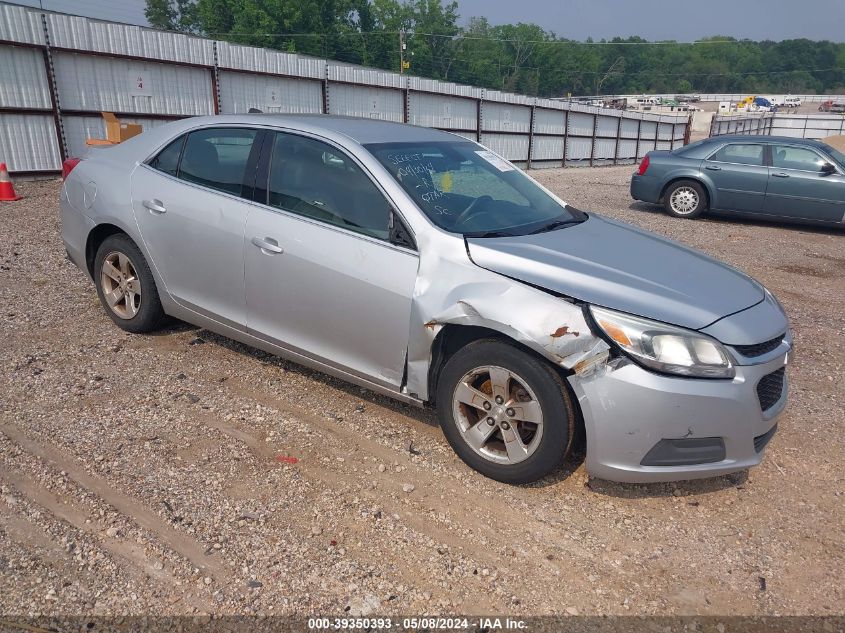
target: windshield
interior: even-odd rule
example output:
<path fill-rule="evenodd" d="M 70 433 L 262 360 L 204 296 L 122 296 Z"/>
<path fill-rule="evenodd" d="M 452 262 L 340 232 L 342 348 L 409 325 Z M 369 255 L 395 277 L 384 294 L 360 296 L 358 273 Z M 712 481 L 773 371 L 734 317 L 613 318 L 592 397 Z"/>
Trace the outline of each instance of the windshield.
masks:
<path fill-rule="evenodd" d="M 555 200 L 530 178 L 496 154 L 470 142 L 456 141 L 452 142 L 371 144 L 365 146 L 391 174 L 422 210 L 436 225 L 448 231 L 471 237 L 491 237 L 521 235 L 559 228 L 586 220 L 585 214 Z"/>

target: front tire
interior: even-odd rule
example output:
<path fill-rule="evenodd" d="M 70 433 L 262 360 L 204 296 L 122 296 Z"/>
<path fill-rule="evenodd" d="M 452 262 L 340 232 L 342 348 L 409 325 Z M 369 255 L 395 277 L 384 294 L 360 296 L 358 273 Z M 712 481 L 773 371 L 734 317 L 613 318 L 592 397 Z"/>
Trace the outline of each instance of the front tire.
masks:
<path fill-rule="evenodd" d="M 702 185 L 694 180 L 682 180 L 671 184 L 664 195 L 664 206 L 667 213 L 672 216 L 682 218 L 694 218 L 699 216 L 706 210 L 708 205 L 707 194 Z"/>
<path fill-rule="evenodd" d="M 540 479 L 561 467 L 570 451 L 575 429 L 575 416 L 570 396 L 560 375 L 547 363 L 509 343 L 495 339 L 484 339 L 467 344 L 449 359 L 441 372 L 437 387 L 437 407 L 439 422 L 447 440 L 458 455 L 466 464 L 488 477 L 508 484 L 524 484 Z"/>
<path fill-rule="evenodd" d="M 98 296 L 107 314 L 123 330 L 134 333 L 144 333 L 154 331 L 160 327 L 165 317 L 152 273 L 143 255 L 134 242 L 126 234 L 115 234 L 105 239 L 97 251 L 94 266 L 94 275 Z"/>

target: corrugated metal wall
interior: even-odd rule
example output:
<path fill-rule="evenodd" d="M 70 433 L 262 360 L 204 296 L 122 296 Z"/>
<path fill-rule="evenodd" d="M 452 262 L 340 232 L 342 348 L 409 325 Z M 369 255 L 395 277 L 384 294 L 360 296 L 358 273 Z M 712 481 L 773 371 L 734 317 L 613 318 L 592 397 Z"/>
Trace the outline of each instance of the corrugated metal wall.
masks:
<path fill-rule="evenodd" d="M 13 171 L 54 171 L 60 169 L 62 157 L 84 152 L 86 139 L 105 135 L 100 111 L 116 112 L 126 122 L 137 122 L 149 128 L 175 118 L 216 113 L 240 113 L 256 108 L 266 112 L 323 113 L 358 116 L 441 128 L 480 142 L 521 166 L 541 167 L 629 162 L 653 148 L 682 145 L 688 118 L 618 112 L 410 76 L 287 53 L 5 4 L 0 0 L 0 161 L 6 160 Z"/>
<path fill-rule="evenodd" d="M 834 114 L 816 114 L 806 115 L 771 113 L 763 114 L 725 115 L 715 115 L 711 123 L 710 137 L 728 134 L 767 135 L 784 136 L 798 138 L 822 139 L 828 136 L 845 134 L 845 116 Z"/>
<path fill-rule="evenodd" d="M 220 113 L 247 113 L 251 107 L 267 112 L 304 113 L 321 113 L 323 105 L 322 88 L 321 82 L 311 79 L 295 79 L 265 75 L 256 75 L 239 72 L 220 71 L 219 81 L 220 101 Z"/>

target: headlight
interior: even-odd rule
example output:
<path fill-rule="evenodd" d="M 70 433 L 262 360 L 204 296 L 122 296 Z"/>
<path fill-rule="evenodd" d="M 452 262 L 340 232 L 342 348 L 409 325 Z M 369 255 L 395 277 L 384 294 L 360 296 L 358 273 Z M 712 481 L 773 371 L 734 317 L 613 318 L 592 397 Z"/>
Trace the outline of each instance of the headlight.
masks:
<path fill-rule="evenodd" d="M 722 345 L 714 339 L 693 331 L 591 305 L 590 310 L 595 321 L 605 334 L 625 352 L 642 364 L 663 373 L 705 378 L 733 378 L 735 373 L 731 357 Z"/>

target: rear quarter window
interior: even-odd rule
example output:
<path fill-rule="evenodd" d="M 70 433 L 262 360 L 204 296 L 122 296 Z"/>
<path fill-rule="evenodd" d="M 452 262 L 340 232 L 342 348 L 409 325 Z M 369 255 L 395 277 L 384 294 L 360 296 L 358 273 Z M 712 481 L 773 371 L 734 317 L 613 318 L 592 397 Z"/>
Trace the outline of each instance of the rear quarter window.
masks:
<path fill-rule="evenodd" d="M 155 169 L 173 176 L 176 176 L 181 153 L 185 139 L 185 134 L 174 140 L 156 155 L 148 164 Z"/>

